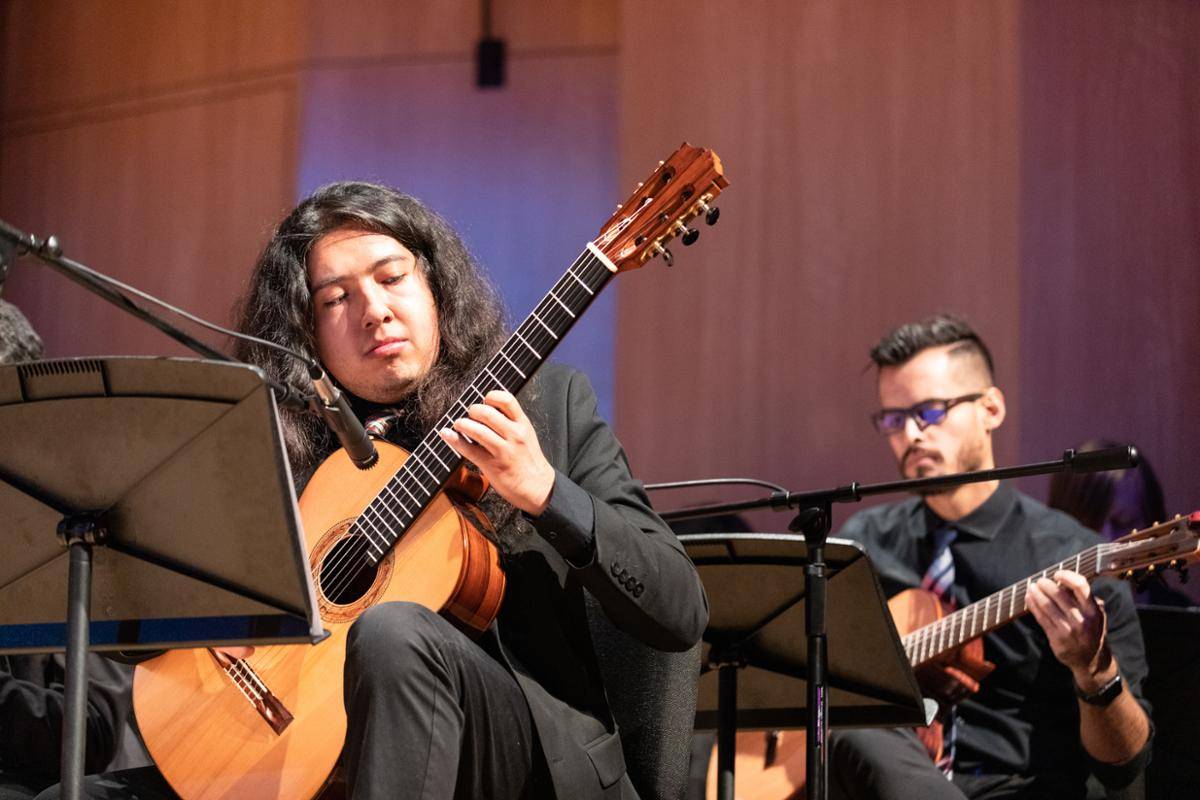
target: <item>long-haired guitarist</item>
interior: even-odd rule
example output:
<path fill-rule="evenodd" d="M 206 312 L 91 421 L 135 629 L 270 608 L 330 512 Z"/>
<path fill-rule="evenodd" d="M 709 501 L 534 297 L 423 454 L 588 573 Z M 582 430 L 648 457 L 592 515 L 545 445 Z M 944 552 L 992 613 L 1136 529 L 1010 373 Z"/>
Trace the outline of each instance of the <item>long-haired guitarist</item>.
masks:
<path fill-rule="evenodd" d="M 707 600 L 695 569 L 677 541 L 652 509 L 611 430 L 596 412 L 597 401 L 586 377 L 576 371 L 548 363 L 517 398 L 503 391 L 489 392 L 439 434 L 486 478 L 491 487 L 482 503 L 501 554 L 507 586 L 496 622 L 475 638 L 433 611 L 408 602 L 384 602 L 367 609 L 348 630 L 344 698 L 348 721 L 341 766 L 352 798 L 636 798 L 591 639 L 584 593 L 590 594 L 614 626 L 654 649 L 683 652 L 697 644 L 708 620 Z M 395 443 L 410 451 L 504 342 L 503 313 L 496 293 L 449 224 L 419 202 L 389 188 L 359 181 L 325 185 L 298 205 L 278 226 L 255 267 L 243 308 L 241 330 L 302 350 L 320 359 L 359 414 Z M 301 484 L 337 445 L 314 419 L 284 414 L 285 439 L 297 479 Z M 161 782 L 146 776 L 91 779 L 90 796 L 171 796 Z M 238 353 L 277 378 L 302 386 L 302 365 L 254 346 Z"/>
<path fill-rule="evenodd" d="M 942 759 L 936 764 L 911 729 L 840 732 L 830 741 L 834 792 L 852 798 L 1083 798 L 1089 773 L 1110 785 L 1128 785 L 1147 760 L 1152 729 L 1140 685 L 1147 672 L 1142 639 L 1128 585 L 1105 578 L 1090 584 L 1074 571 L 1062 571 L 1029 587 L 1026 601 L 1031 614 L 985 635 L 984 656 L 996 666 L 975 694 L 964 692 L 954 673 L 943 674 L 939 694 L 945 698 Z M 1066 515 L 1047 508 L 1010 487 L 994 483 L 972 484 L 857 513 L 838 535 L 863 542 L 878 569 L 887 594 L 920 586 L 961 608 L 1098 543 L 1098 537 Z M 993 432 L 1005 421 L 1005 397 L 996 384 L 991 356 L 982 339 L 961 319 L 944 314 L 894 329 L 871 351 L 881 408 L 872 418 L 906 479 L 994 467 Z"/>

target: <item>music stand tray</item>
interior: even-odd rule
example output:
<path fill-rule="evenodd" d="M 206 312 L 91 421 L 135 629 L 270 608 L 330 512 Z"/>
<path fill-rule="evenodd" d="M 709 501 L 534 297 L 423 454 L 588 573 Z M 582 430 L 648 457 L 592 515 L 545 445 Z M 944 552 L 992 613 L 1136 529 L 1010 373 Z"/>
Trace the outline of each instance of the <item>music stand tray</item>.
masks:
<path fill-rule="evenodd" d="M 229 644 L 313 643 L 324 637 L 298 517 L 296 499 L 273 396 L 257 369 L 244 365 L 176 358 L 110 357 L 24 363 L 0 367 L 0 544 L 0 653 L 68 652 L 67 708 L 83 703 L 85 649 L 130 651 Z M 68 753 L 75 733 L 64 736 L 64 790 L 68 783 Z"/>
<path fill-rule="evenodd" d="M 718 729 L 718 757 L 731 785 L 735 728 L 770 729 L 806 728 L 807 652 L 804 568 L 808 562 L 808 549 L 803 535 L 778 533 L 709 533 L 681 535 L 679 539 L 695 564 L 709 598 L 710 618 L 704 637 L 696 729 Z M 928 722 L 925 704 L 887 607 L 885 598 L 866 553 L 853 541 L 828 539 L 824 555 L 828 577 L 826 604 L 828 647 L 829 723 L 841 727 L 882 727 L 923 725 Z"/>

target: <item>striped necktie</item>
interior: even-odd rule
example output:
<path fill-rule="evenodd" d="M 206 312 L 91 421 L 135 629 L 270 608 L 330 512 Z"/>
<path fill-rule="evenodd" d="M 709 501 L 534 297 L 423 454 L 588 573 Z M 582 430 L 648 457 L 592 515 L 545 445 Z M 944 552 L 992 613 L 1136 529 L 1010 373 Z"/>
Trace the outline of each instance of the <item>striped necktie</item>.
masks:
<path fill-rule="evenodd" d="M 958 532 L 952 525 L 944 525 L 931 533 L 933 540 L 933 553 L 930 563 L 923 576 L 921 585 L 923 589 L 933 592 L 943 601 L 953 606 L 954 602 L 951 591 L 955 578 L 955 569 L 950 547 Z"/>
<path fill-rule="evenodd" d="M 922 579 L 922 588 L 933 593 L 942 601 L 952 607 L 956 606 L 951 591 L 955 578 L 955 568 L 950 546 L 957 536 L 957 530 L 950 524 L 944 524 L 931 533 L 933 544 L 933 555 Z M 956 729 L 954 708 L 949 708 L 943 724 L 943 756 L 935 763 L 948 779 L 952 778 L 955 751 Z"/>

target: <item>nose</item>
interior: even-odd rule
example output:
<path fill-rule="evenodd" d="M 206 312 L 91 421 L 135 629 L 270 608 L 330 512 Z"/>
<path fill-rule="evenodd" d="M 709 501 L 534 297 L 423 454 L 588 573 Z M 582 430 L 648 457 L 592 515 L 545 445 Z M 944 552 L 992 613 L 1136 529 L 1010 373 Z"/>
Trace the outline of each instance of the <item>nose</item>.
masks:
<path fill-rule="evenodd" d="M 387 303 L 387 298 L 381 287 L 374 285 L 369 285 L 363 289 L 364 303 L 362 318 L 363 326 L 369 328 L 391 321 L 394 316 L 390 307 Z"/>
<path fill-rule="evenodd" d="M 924 439 L 924 431 L 918 423 L 915 415 L 910 414 L 906 416 L 903 434 L 906 440 L 911 444 Z"/>

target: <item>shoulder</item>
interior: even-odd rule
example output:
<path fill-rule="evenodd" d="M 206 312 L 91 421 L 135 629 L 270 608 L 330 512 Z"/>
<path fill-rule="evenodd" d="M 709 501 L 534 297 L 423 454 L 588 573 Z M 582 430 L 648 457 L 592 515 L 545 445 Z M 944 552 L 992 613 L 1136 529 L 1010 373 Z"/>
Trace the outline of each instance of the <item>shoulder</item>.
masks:
<path fill-rule="evenodd" d="M 1039 541 L 1041 548 L 1048 550 L 1047 555 L 1055 555 L 1061 553 L 1063 557 L 1076 554 L 1082 550 L 1104 541 L 1100 535 L 1084 526 L 1071 516 L 1059 510 L 1050 508 L 1033 498 L 1019 491 L 1015 491 L 1015 501 L 1013 513 L 1018 515 L 1018 524 L 1026 526 L 1033 538 Z"/>
<path fill-rule="evenodd" d="M 857 512 L 848 519 L 837 533 L 837 537 L 850 539 L 864 543 L 879 540 L 905 526 L 915 513 L 919 513 L 920 498 L 912 497 L 899 502 L 874 506 Z"/>
<path fill-rule="evenodd" d="M 594 407 L 597 403 L 596 396 L 590 381 L 582 371 L 569 365 L 553 362 L 548 362 L 539 369 L 520 396 L 523 407 L 536 407 L 544 414 L 556 414 L 572 410 L 588 404 Z"/>

